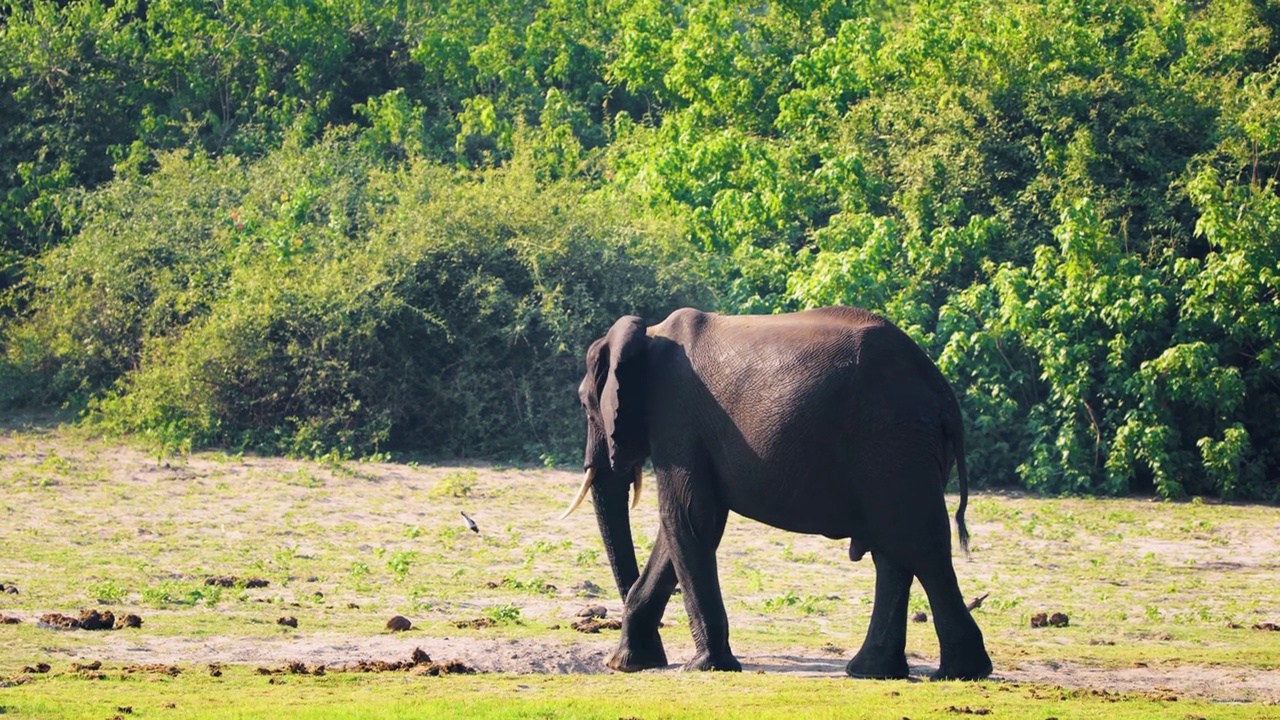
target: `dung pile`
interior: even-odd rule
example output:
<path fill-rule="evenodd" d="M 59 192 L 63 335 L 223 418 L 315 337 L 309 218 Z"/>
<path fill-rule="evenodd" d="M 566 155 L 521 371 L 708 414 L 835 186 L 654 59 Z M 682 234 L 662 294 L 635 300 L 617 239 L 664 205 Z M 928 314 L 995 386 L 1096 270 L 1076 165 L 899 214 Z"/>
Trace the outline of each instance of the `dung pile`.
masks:
<path fill-rule="evenodd" d="M 128 628 L 141 628 L 143 620 L 140 616 L 130 613 L 118 618 L 109 610 L 103 611 L 93 609 L 82 611 L 78 618 L 68 616 L 61 613 L 47 613 L 41 616 L 38 621 L 39 626 L 53 629 L 68 630 L 110 630 Z"/>
<path fill-rule="evenodd" d="M 419 675 L 436 676 L 451 674 L 472 674 L 477 672 L 475 668 L 456 660 L 440 663 L 434 662 L 428 654 L 420 648 L 415 648 L 409 659 L 404 661 L 370 661 L 362 660 L 355 663 L 333 668 L 334 672 L 408 672 Z"/>

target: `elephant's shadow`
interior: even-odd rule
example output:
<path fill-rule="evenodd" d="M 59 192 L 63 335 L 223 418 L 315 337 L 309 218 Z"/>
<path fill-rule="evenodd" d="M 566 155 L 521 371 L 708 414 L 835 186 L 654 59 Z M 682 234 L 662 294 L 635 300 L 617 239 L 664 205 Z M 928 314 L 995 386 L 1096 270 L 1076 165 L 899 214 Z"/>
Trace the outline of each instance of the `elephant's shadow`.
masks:
<path fill-rule="evenodd" d="M 783 674 L 818 677 L 846 677 L 845 669 L 848 659 L 837 656 L 812 656 L 780 654 L 739 655 L 743 673 Z M 906 680 L 913 683 L 926 681 L 939 668 L 935 665 L 917 663 L 910 665 L 910 675 Z M 659 672 L 676 671 L 682 667 L 678 661 L 658 670 Z"/>
<path fill-rule="evenodd" d="M 837 656 L 815 656 L 762 654 L 741 657 L 743 672 L 754 672 L 788 674 L 823 677 L 845 677 L 848 659 Z M 921 682 L 927 680 L 933 672 L 937 670 L 937 666 L 917 664 L 910 666 L 910 675 L 907 682 Z"/>

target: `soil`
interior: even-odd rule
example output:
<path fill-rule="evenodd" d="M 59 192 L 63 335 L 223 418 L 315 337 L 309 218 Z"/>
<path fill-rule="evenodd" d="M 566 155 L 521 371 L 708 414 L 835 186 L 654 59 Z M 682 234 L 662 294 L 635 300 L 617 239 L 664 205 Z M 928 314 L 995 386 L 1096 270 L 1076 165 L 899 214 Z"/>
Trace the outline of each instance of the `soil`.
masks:
<path fill-rule="evenodd" d="M 417 653 L 428 654 L 480 673 L 550 674 L 608 674 L 604 661 L 616 645 L 616 634 L 603 631 L 599 640 L 586 638 L 570 644 L 550 640 L 388 635 L 356 638 L 320 636 L 269 641 L 240 638 L 155 638 L 140 642 L 111 642 L 94 652 L 104 661 L 133 663 L 133 667 L 208 666 L 215 668 L 230 664 L 249 664 L 261 667 L 324 667 L 329 672 L 368 672 L 406 670 L 419 663 Z M 1029 661 L 995 671 L 992 680 L 1018 684 L 1032 683 L 1090 692 L 1159 693 L 1229 702 L 1280 702 L 1280 670 L 1186 666 L 1116 668 L 1093 667 L 1078 663 Z M 836 653 L 799 647 L 792 651 L 768 653 L 739 653 L 744 672 L 778 673 L 800 677 L 844 678 L 846 651 Z M 924 658 L 910 657 L 911 682 L 924 682 L 938 668 Z M 674 672 L 693 655 L 693 648 L 667 647 L 671 665 L 651 672 Z"/>
<path fill-rule="evenodd" d="M 77 663 L 76 672 L 98 673 L 103 661 L 135 673 L 220 672 L 223 666 L 234 664 L 263 668 L 271 675 L 345 671 L 458 672 L 541 674 L 606 674 L 605 660 L 617 644 L 617 621 L 622 609 L 610 590 L 585 580 L 571 586 L 567 577 L 561 586 L 578 598 L 596 597 L 608 604 L 607 612 L 576 621 L 585 628 L 572 642 L 559 638 L 504 638 L 472 631 L 495 625 L 487 616 L 458 621 L 458 632 L 433 637 L 419 631 L 347 636 L 316 627 L 271 638 L 223 636 L 165 636 L 128 632 L 94 633 L 94 646 L 50 652 L 56 667 L 90 658 L 99 662 Z M 994 680 L 1012 683 L 1035 683 L 1039 691 L 1159 693 L 1229 702 L 1280 702 L 1280 668 L 1171 664 L 1115 668 L 1074 661 L 1026 660 L 998 658 Z M 211 484 L 221 478 L 297 471 L 297 463 L 257 458 L 219 463 L 194 456 L 175 468 L 163 465 L 139 451 L 117 448 L 96 453 L 96 461 L 109 468 L 122 494 L 157 487 L 181 488 L 197 478 Z M 784 674 L 799 677 L 844 678 L 845 665 L 855 649 L 830 646 L 757 650 L 735 646 L 744 671 Z M 334 489 L 334 504 L 324 512 L 355 522 L 394 522 L 398 528 L 426 522 L 420 516 L 401 511 L 383 518 L 363 507 L 339 507 L 341 483 L 391 494 L 429 475 L 404 465 L 362 465 L 360 472 L 379 478 L 377 486 L 364 475 L 348 479 L 332 473 L 321 478 Z M 1257 532 L 1253 537 L 1228 536 L 1230 561 L 1218 556 L 1216 544 L 1190 558 L 1206 571 L 1273 570 L 1275 538 Z M 149 539 L 169 517 L 159 508 L 121 503 L 117 526 Z M 214 504 L 201 505 L 208 517 L 185 518 L 196 527 L 216 530 L 236 542 L 238 516 Z M 671 666 L 650 672 L 672 672 L 695 654 L 684 627 L 663 634 Z M 84 618 L 8 610 L 3 617 L 68 629 L 81 626 Z M 192 579 L 227 588 L 267 586 L 266 580 L 228 575 L 196 576 Z M 1 447 L 12 459 L 25 459 L 29 466 L 50 454 L 40 440 L 28 440 L 36 449 Z M 1186 555 L 1186 547 L 1156 539 L 1139 538 L 1141 552 Z M 924 681 L 936 668 L 936 658 L 909 656 L 912 681 Z M 492 509 L 488 516 L 475 514 L 482 526 L 481 541 L 492 528 L 514 520 Z M 1048 613 L 1035 618 L 1048 627 L 1033 632 L 1045 634 L 1069 623 L 1065 613 Z M 53 524 L 54 510 L 27 507 L 27 519 Z M 543 485 L 576 486 L 576 477 L 534 478 Z M 120 624 L 137 628 L 142 618 L 126 615 Z M 526 541 L 560 539 L 527 533 Z M 819 564 L 796 564 L 798 568 L 825 571 Z M 510 584 L 505 579 L 483 583 L 487 588 Z M 557 588 L 547 583 L 533 590 L 554 593 Z M 448 470 L 432 470 L 429 479 L 437 479 Z M 113 626 L 100 616 L 95 621 L 105 629 Z M 1277 629 L 1269 623 L 1256 623 L 1259 630 Z M 293 500 L 284 497 L 279 504 L 287 510 Z M 725 550 L 725 567 L 733 562 L 730 551 Z M 3 592 L 16 592 L 6 578 Z M 981 525 L 973 515 L 970 528 Z"/>

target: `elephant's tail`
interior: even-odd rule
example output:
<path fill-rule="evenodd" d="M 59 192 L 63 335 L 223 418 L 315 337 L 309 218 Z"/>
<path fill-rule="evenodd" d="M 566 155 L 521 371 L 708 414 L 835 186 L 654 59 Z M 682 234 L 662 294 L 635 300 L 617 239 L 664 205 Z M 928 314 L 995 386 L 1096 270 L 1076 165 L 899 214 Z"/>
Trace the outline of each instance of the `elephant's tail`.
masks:
<path fill-rule="evenodd" d="M 954 440 L 960 496 L 959 504 L 956 513 L 956 518 L 960 545 L 967 557 L 969 553 L 969 534 L 964 519 L 964 515 L 967 505 L 968 487 L 963 438 L 963 430 L 954 435 Z"/>
<path fill-rule="evenodd" d="M 969 556 L 969 533 L 965 523 L 964 516 L 968 499 L 968 483 L 965 457 L 964 434 L 963 424 L 957 404 L 952 394 L 953 404 L 952 412 L 948 413 L 947 433 L 952 441 L 956 464 L 960 497 L 955 517 L 958 529 L 960 545 L 966 556 Z"/>

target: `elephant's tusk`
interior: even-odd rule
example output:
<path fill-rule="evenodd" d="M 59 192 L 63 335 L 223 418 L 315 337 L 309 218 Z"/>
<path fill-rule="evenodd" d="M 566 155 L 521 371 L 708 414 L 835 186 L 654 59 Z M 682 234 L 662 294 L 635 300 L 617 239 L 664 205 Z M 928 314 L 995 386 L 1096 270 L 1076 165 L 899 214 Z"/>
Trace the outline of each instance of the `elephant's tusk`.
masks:
<path fill-rule="evenodd" d="M 566 519 L 570 515 L 580 506 L 591 486 L 595 476 L 595 468 L 588 468 L 585 475 L 584 479 L 575 499 L 566 511 L 560 516 L 560 520 Z"/>
<path fill-rule="evenodd" d="M 634 510 L 638 504 L 641 492 L 642 484 L 642 470 L 641 466 L 636 466 L 634 474 L 634 485 L 632 493 L 632 499 L 630 508 Z"/>

